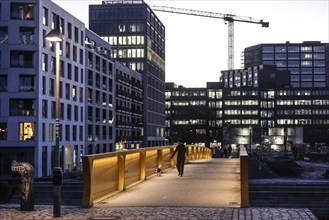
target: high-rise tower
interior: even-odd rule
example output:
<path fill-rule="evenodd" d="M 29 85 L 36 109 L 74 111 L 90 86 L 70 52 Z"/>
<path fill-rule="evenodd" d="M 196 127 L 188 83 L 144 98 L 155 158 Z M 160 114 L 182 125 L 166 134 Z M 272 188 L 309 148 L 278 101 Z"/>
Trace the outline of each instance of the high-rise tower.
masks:
<path fill-rule="evenodd" d="M 165 126 L 165 28 L 159 19 L 145 2 L 141 0 L 131 1 L 105 1 L 100 5 L 89 5 L 89 28 L 107 41 L 112 45 L 111 56 L 132 69 L 142 73 L 142 77 L 144 88 L 143 100 L 144 102 L 144 119 L 143 146 L 159 146 L 164 144 L 165 140 L 164 136 Z"/>

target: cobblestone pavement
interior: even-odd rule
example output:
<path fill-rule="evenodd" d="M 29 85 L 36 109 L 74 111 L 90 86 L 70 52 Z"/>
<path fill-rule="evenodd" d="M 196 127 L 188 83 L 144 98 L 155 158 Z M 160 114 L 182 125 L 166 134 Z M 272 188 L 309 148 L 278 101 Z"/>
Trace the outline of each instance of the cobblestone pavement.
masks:
<path fill-rule="evenodd" d="M 83 208 L 75 206 L 62 206 L 61 209 L 62 217 L 57 218 L 53 218 L 53 206 L 39 205 L 35 206 L 35 211 L 19 211 L 19 205 L 0 205 L 0 220 L 23 220 L 40 219 L 45 220 L 49 219 L 72 220 L 84 219 L 89 220 L 118 220 L 122 219 L 141 220 L 191 220 L 206 220 L 210 219 L 217 220 L 318 220 L 308 209 L 284 208 L 228 208 L 206 207 L 116 207 L 98 208 L 94 207 L 90 208 Z"/>

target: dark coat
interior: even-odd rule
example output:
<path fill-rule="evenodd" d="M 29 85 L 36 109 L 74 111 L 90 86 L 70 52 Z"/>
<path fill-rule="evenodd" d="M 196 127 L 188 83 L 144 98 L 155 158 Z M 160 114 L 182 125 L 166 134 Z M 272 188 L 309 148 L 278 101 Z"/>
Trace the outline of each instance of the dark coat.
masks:
<path fill-rule="evenodd" d="M 173 155 L 177 154 L 175 153 L 178 152 L 177 158 L 178 160 L 183 159 L 185 159 L 186 148 L 184 144 L 179 144 L 176 148 L 171 157 L 171 158 L 175 156 Z"/>

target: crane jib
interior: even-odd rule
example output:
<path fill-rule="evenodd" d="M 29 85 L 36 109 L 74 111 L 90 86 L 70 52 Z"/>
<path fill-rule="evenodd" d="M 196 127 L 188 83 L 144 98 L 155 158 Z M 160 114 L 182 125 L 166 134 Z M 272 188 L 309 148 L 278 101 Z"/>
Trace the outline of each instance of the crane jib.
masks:
<path fill-rule="evenodd" d="M 239 16 L 231 14 L 227 14 L 212 12 L 196 10 L 194 10 L 179 8 L 163 6 L 149 6 L 152 10 L 157 11 L 164 12 L 181 14 L 198 16 L 202 17 L 215 18 L 222 19 L 229 24 L 228 33 L 228 69 L 230 70 L 234 69 L 234 32 L 233 23 L 236 22 L 242 22 L 246 23 L 261 24 L 263 28 L 264 27 L 269 27 L 269 22 L 265 22 L 262 20 L 258 20 L 254 19 L 251 17 Z"/>

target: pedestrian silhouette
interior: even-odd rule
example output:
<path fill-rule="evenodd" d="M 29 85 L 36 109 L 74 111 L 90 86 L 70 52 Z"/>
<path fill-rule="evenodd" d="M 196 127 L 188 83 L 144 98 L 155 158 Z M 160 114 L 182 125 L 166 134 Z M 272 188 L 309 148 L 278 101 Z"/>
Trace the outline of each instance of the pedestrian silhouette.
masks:
<path fill-rule="evenodd" d="M 185 157 L 186 149 L 185 145 L 183 143 L 182 139 L 179 139 L 178 142 L 178 146 L 177 144 L 176 148 L 173 153 L 170 159 L 172 159 L 176 153 L 177 152 L 178 152 L 177 157 L 176 165 L 178 172 L 178 176 L 181 176 L 182 178 L 184 171 Z"/>
<path fill-rule="evenodd" d="M 228 150 L 227 154 L 228 152 L 228 158 L 231 158 L 232 154 L 232 147 L 233 146 L 229 145 Z"/>
<path fill-rule="evenodd" d="M 223 151 L 224 155 L 224 158 L 227 158 L 227 150 L 225 146 Z"/>

